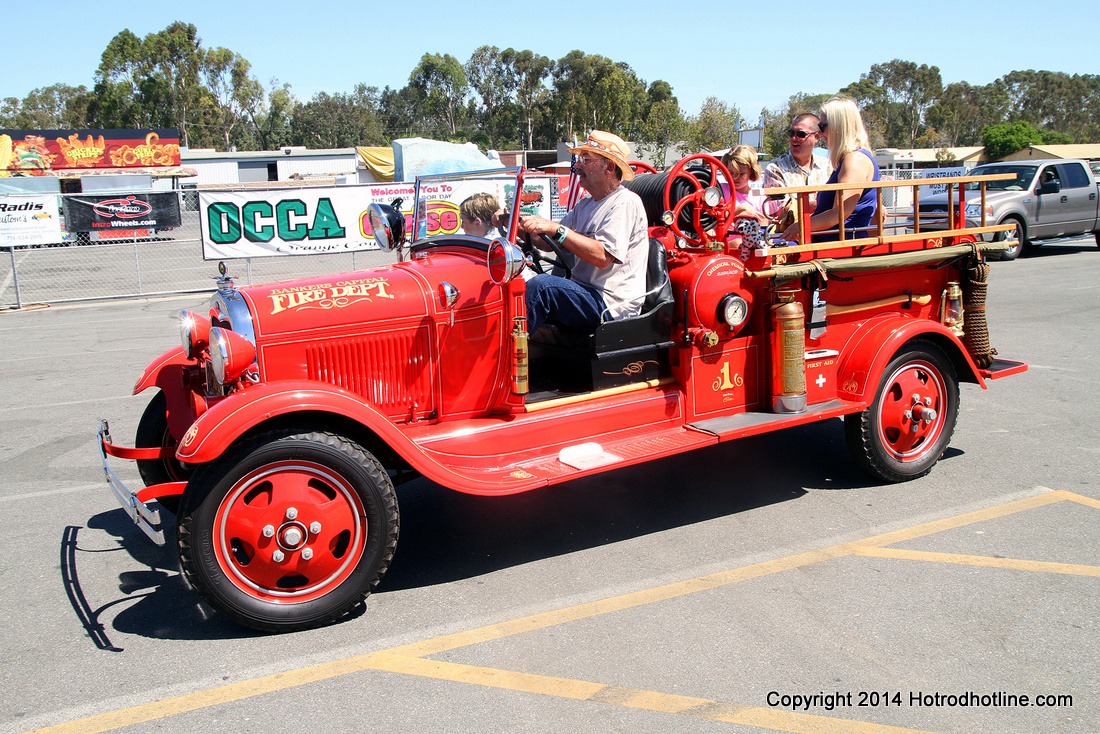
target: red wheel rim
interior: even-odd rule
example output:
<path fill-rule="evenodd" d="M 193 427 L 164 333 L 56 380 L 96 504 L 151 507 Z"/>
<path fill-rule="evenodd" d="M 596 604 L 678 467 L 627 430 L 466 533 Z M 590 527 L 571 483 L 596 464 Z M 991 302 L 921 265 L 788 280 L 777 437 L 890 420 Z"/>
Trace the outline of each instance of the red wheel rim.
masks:
<path fill-rule="evenodd" d="M 935 446 L 945 424 L 944 405 L 946 386 L 938 370 L 927 361 L 919 360 L 901 365 L 889 378 L 881 397 L 878 409 L 878 433 L 880 442 L 895 459 L 902 462 L 913 462 L 921 459 Z"/>
<path fill-rule="evenodd" d="M 346 479 L 323 466 L 307 461 L 285 461 L 266 465 L 245 476 L 232 487 L 217 509 L 213 534 L 215 555 L 226 576 L 242 591 L 265 602 L 300 603 L 315 599 L 339 587 L 354 571 L 366 545 L 367 533 L 364 508 L 358 494 Z"/>

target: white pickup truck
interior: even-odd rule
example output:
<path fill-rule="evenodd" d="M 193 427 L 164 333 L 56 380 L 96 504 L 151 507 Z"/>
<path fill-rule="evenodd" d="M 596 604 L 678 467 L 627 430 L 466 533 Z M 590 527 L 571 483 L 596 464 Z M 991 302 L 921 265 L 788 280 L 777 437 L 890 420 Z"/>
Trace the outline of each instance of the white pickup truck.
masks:
<path fill-rule="evenodd" d="M 995 235 L 999 239 L 1009 238 L 1017 240 L 1018 244 L 1004 251 L 1001 259 L 1014 260 L 1023 248 L 1035 244 L 1039 240 L 1094 233 L 1100 246 L 1100 197 L 1097 182 L 1086 160 L 1058 159 L 984 164 L 971 170 L 970 175 L 1015 173 L 1015 178 L 988 182 L 985 207 L 986 224 L 1015 224 L 1017 229 Z M 947 213 L 950 203 L 946 193 L 922 198 L 919 205 L 921 230 L 948 229 Z M 982 207 L 977 183 L 966 187 L 965 217 L 968 227 L 980 226 Z"/>

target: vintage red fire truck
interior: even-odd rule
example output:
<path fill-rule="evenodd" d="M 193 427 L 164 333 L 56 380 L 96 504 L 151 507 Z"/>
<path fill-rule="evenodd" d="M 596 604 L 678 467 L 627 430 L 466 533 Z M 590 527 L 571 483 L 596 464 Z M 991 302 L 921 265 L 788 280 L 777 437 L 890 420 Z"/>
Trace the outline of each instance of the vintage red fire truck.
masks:
<path fill-rule="evenodd" d="M 207 313 L 181 313 L 181 343 L 144 369 L 133 392 L 155 391 L 137 428 L 136 448 L 117 446 L 103 420 L 99 433 L 107 481 L 136 524 L 162 545 L 161 510 L 175 511 L 180 565 L 191 585 L 213 608 L 247 626 L 270 631 L 301 629 L 334 621 L 362 603 L 383 576 L 397 548 L 399 517 L 395 485 L 418 475 L 457 491 L 494 496 L 522 492 L 731 440 L 840 416 L 855 460 L 880 481 L 900 482 L 924 475 L 945 451 L 957 420 L 960 380 L 979 384 L 1027 369 L 1026 364 L 995 358 L 984 331 L 985 255 L 1013 244 L 981 240 L 997 226 L 965 226 L 964 178 L 934 180 L 958 193 L 951 228 L 925 234 L 918 224 L 900 232 L 883 216 L 862 239 L 748 245 L 733 234 L 733 208 L 718 186 L 731 177 L 716 158 L 697 154 L 664 173 L 641 173 L 628 185 L 642 197 L 650 219 L 649 288 L 640 317 L 603 323 L 592 335 L 548 328 L 526 333 L 524 269 L 559 258 L 515 239 L 525 172 L 514 169 L 418 178 L 410 239 L 404 217 L 393 206 L 370 205 L 369 223 L 380 246 L 397 249 L 396 264 L 318 278 L 238 288 L 224 271 Z M 427 233 L 425 215 L 436 192 L 463 188 L 511 194 L 509 236 L 493 239 Z M 109 466 L 109 456 L 136 460 L 145 488 L 128 489 Z M 803 201 L 825 186 L 768 190 Z M 898 183 L 870 183 L 879 194 Z"/>

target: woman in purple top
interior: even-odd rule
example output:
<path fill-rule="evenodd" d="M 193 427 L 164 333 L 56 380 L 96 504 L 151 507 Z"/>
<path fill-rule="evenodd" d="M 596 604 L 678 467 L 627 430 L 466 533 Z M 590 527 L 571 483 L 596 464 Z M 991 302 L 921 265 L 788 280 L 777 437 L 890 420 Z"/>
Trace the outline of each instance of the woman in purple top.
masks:
<path fill-rule="evenodd" d="M 819 126 L 825 137 L 834 171 L 827 183 L 856 183 L 880 180 L 879 170 L 873 155 L 869 149 L 868 138 L 858 107 L 850 98 L 833 96 L 822 108 Z M 878 216 L 877 199 L 874 189 L 855 188 L 842 191 L 845 239 L 871 236 L 868 229 Z M 813 242 L 837 240 L 841 208 L 834 190 L 818 193 L 816 210 L 810 219 Z M 797 241 L 801 228 L 797 222 L 784 231 L 783 238 Z"/>

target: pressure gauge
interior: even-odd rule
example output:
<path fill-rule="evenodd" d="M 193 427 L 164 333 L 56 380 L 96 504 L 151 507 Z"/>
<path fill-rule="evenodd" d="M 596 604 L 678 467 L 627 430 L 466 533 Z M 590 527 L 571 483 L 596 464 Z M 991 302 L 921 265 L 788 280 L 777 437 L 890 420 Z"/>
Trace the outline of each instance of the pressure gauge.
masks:
<path fill-rule="evenodd" d="M 735 330 L 741 326 L 747 318 L 749 313 L 749 306 L 745 299 L 736 294 L 731 293 L 725 295 L 720 301 L 717 315 L 719 319 L 727 324 L 731 329 Z"/>
<path fill-rule="evenodd" d="M 703 195 L 703 199 L 705 204 L 710 207 L 717 207 L 721 201 L 721 190 L 716 187 L 712 186 L 705 189 Z"/>

